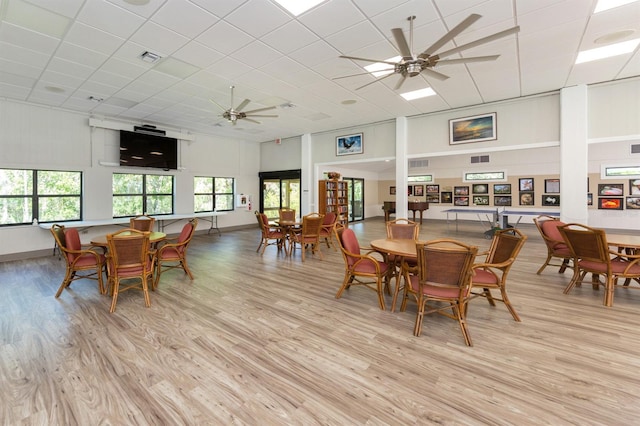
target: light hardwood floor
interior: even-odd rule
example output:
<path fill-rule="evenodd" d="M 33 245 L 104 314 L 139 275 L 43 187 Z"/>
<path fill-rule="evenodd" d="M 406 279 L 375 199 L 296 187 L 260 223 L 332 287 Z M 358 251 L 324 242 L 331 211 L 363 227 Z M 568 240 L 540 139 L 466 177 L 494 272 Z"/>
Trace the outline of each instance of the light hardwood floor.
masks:
<path fill-rule="evenodd" d="M 86 280 L 77 281 L 56 300 L 53 296 L 63 277 L 64 265 L 54 256 L 0 263 L 0 417 L 4 425 L 183 425 L 387 425 L 410 424 L 482 425 L 623 425 L 640 424 L 640 292 L 618 287 L 612 309 L 602 306 L 602 293 L 585 284 L 567 295 L 561 294 L 572 272 L 562 275 L 550 266 L 539 276 L 535 274 L 547 253 L 534 226 L 520 226 L 529 237 L 509 279 L 509 295 L 523 322 L 516 323 L 503 305 L 492 307 L 483 299 L 475 299 L 469 309 L 469 328 L 475 346 L 466 348 L 457 322 L 439 315 L 425 317 L 422 337 L 412 336 L 416 306 L 410 302 L 406 312 L 380 311 L 374 292 L 355 286 L 338 300 L 334 297 L 344 275 L 341 255 L 323 246 L 324 261 L 310 255 L 302 264 L 299 250 L 289 259 L 270 245 L 262 257 L 255 251 L 260 238 L 258 228 L 195 237 L 189 255 L 194 282 L 180 271 L 166 272 L 146 309 L 140 292 L 121 293 L 115 314 L 108 314 L 110 298 L 98 294 L 96 283 Z M 439 221 L 425 221 L 420 238 L 452 237 L 487 248 L 481 225 L 464 222 L 457 233 Z M 383 220 L 371 219 L 353 226 L 362 244 L 385 235 Z"/>

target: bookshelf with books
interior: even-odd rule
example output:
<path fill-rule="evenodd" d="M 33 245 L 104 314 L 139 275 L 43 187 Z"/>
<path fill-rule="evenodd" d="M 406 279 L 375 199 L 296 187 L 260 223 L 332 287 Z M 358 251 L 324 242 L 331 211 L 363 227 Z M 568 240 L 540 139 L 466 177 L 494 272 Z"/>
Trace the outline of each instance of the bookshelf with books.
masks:
<path fill-rule="evenodd" d="M 329 212 L 335 212 L 337 217 L 336 222 L 346 226 L 348 226 L 348 213 L 349 207 L 347 182 L 341 180 L 332 179 L 328 180 L 319 180 L 318 201 L 318 212 L 323 215 Z"/>

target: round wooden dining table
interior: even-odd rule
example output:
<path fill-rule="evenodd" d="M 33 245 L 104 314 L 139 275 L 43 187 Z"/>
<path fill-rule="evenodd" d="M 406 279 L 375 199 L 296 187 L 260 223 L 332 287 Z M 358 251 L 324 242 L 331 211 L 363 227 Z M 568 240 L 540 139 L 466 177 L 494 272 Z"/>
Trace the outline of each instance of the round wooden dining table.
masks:
<path fill-rule="evenodd" d="M 106 248 L 108 246 L 107 239 L 107 234 L 104 235 L 96 236 L 91 239 L 91 244 L 95 246 L 102 247 Z M 150 243 L 154 244 L 160 242 L 166 238 L 166 233 L 155 231 L 151 231 L 149 237 Z M 118 235 L 128 235 L 127 231 Z"/>
<path fill-rule="evenodd" d="M 640 250 L 640 235 L 618 234 L 610 233 L 606 233 L 606 237 L 608 245 L 618 247 L 619 249 L 630 250 Z"/>
<path fill-rule="evenodd" d="M 413 239 L 378 239 L 370 242 L 371 247 L 378 251 L 403 257 L 416 257 L 416 243 L 420 242 Z"/>

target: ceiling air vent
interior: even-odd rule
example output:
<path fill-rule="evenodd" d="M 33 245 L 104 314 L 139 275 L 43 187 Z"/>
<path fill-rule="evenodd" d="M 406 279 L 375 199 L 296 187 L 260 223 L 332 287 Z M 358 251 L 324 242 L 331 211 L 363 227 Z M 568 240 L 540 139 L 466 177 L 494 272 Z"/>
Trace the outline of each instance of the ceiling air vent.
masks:
<path fill-rule="evenodd" d="M 429 166 L 429 160 L 427 159 L 421 159 L 419 160 L 409 160 L 409 168 L 425 168 Z"/>
<path fill-rule="evenodd" d="M 471 159 L 471 164 L 484 163 L 489 163 L 489 155 L 482 155 L 480 156 L 472 156 Z"/>
<path fill-rule="evenodd" d="M 640 154 L 640 144 L 632 144 L 631 147 L 631 154 Z"/>

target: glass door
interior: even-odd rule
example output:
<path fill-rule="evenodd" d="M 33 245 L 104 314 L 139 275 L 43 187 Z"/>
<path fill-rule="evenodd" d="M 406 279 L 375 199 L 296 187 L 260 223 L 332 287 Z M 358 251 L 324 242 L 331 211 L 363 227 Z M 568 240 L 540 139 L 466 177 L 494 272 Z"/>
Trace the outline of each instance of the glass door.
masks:
<path fill-rule="evenodd" d="M 364 179 L 360 178 L 343 178 L 347 181 L 349 197 L 349 222 L 364 220 Z"/>
<path fill-rule="evenodd" d="M 300 216 L 300 186 L 300 170 L 294 170 L 292 171 L 268 172 L 261 172 L 259 175 L 262 190 L 260 196 L 260 211 L 265 213 L 270 220 L 276 220 L 279 216 L 278 212 L 280 208 L 290 208 L 296 210 L 296 215 Z"/>

